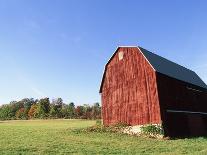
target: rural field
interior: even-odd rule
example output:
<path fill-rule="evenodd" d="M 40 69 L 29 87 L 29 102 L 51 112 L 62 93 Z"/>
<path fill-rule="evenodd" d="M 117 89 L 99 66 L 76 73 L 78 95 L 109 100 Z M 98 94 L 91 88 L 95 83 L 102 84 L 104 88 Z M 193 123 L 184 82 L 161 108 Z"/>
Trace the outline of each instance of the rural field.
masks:
<path fill-rule="evenodd" d="M 0 155 L 6 154 L 10 155 L 15 154 L 174 154 L 207 154 L 207 139 L 202 137 L 198 138 L 187 139 L 169 140 L 160 140 L 145 138 L 123 135 L 112 133 L 99 133 L 91 132 L 93 133 L 83 132 L 75 132 L 74 129 L 86 128 L 86 127 L 94 125 L 97 121 L 79 120 L 31 120 L 27 121 L 4 121 L 0 122 Z"/>

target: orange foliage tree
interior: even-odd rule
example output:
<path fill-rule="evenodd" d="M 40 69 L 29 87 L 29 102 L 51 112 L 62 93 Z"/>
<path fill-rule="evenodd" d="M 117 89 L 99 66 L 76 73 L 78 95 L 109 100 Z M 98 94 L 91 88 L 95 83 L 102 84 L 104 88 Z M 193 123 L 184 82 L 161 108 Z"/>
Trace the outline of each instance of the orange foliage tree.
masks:
<path fill-rule="evenodd" d="M 37 116 L 37 112 L 38 106 L 39 105 L 35 104 L 33 105 L 32 105 L 28 113 L 28 116 L 31 120 L 31 118 L 35 118 Z"/>

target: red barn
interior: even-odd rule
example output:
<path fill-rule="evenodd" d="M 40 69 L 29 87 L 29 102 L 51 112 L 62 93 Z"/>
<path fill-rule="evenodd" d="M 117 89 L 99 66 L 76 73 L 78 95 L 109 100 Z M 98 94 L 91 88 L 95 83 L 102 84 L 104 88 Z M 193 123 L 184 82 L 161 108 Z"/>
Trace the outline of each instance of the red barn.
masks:
<path fill-rule="evenodd" d="M 188 136 L 207 135 L 207 86 L 199 77 L 196 73 L 188 69 L 140 47 L 118 47 L 117 49 L 108 62 L 105 67 L 100 89 L 102 104 L 102 113 L 104 126 L 122 122 L 132 125 L 157 124 L 162 124 L 164 129 L 165 136 Z"/>

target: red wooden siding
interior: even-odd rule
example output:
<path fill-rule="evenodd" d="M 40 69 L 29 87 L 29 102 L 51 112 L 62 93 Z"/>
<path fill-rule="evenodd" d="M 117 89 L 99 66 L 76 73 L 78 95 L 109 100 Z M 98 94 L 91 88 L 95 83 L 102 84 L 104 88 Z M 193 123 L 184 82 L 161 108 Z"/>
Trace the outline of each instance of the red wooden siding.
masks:
<path fill-rule="evenodd" d="M 152 123 L 161 123 L 159 102 L 158 97 L 157 87 L 156 80 L 156 73 L 141 53 L 138 48 L 126 47 L 120 47 L 109 62 L 106 67 L 105 73 L 103 79 L 101 89 L 102 109 L 102 113 L 104 125 L 108 125 L 113 124 L 120 122 L 124 122 L 128 124 L 133 125 Z M 118 54 L 121 50 L 124 54 L 123 59 L 119 61 Z"/>

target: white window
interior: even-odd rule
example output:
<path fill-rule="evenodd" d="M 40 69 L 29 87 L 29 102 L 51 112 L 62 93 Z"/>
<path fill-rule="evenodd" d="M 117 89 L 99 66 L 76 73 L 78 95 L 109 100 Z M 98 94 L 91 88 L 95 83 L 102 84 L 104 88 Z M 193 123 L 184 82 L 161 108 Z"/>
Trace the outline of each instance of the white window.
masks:
<path fill-rule="evenodd" d="M 123 51 L 120 51 L 118 54 L 119 60 L 122 60 L 124 55 Z"/>

